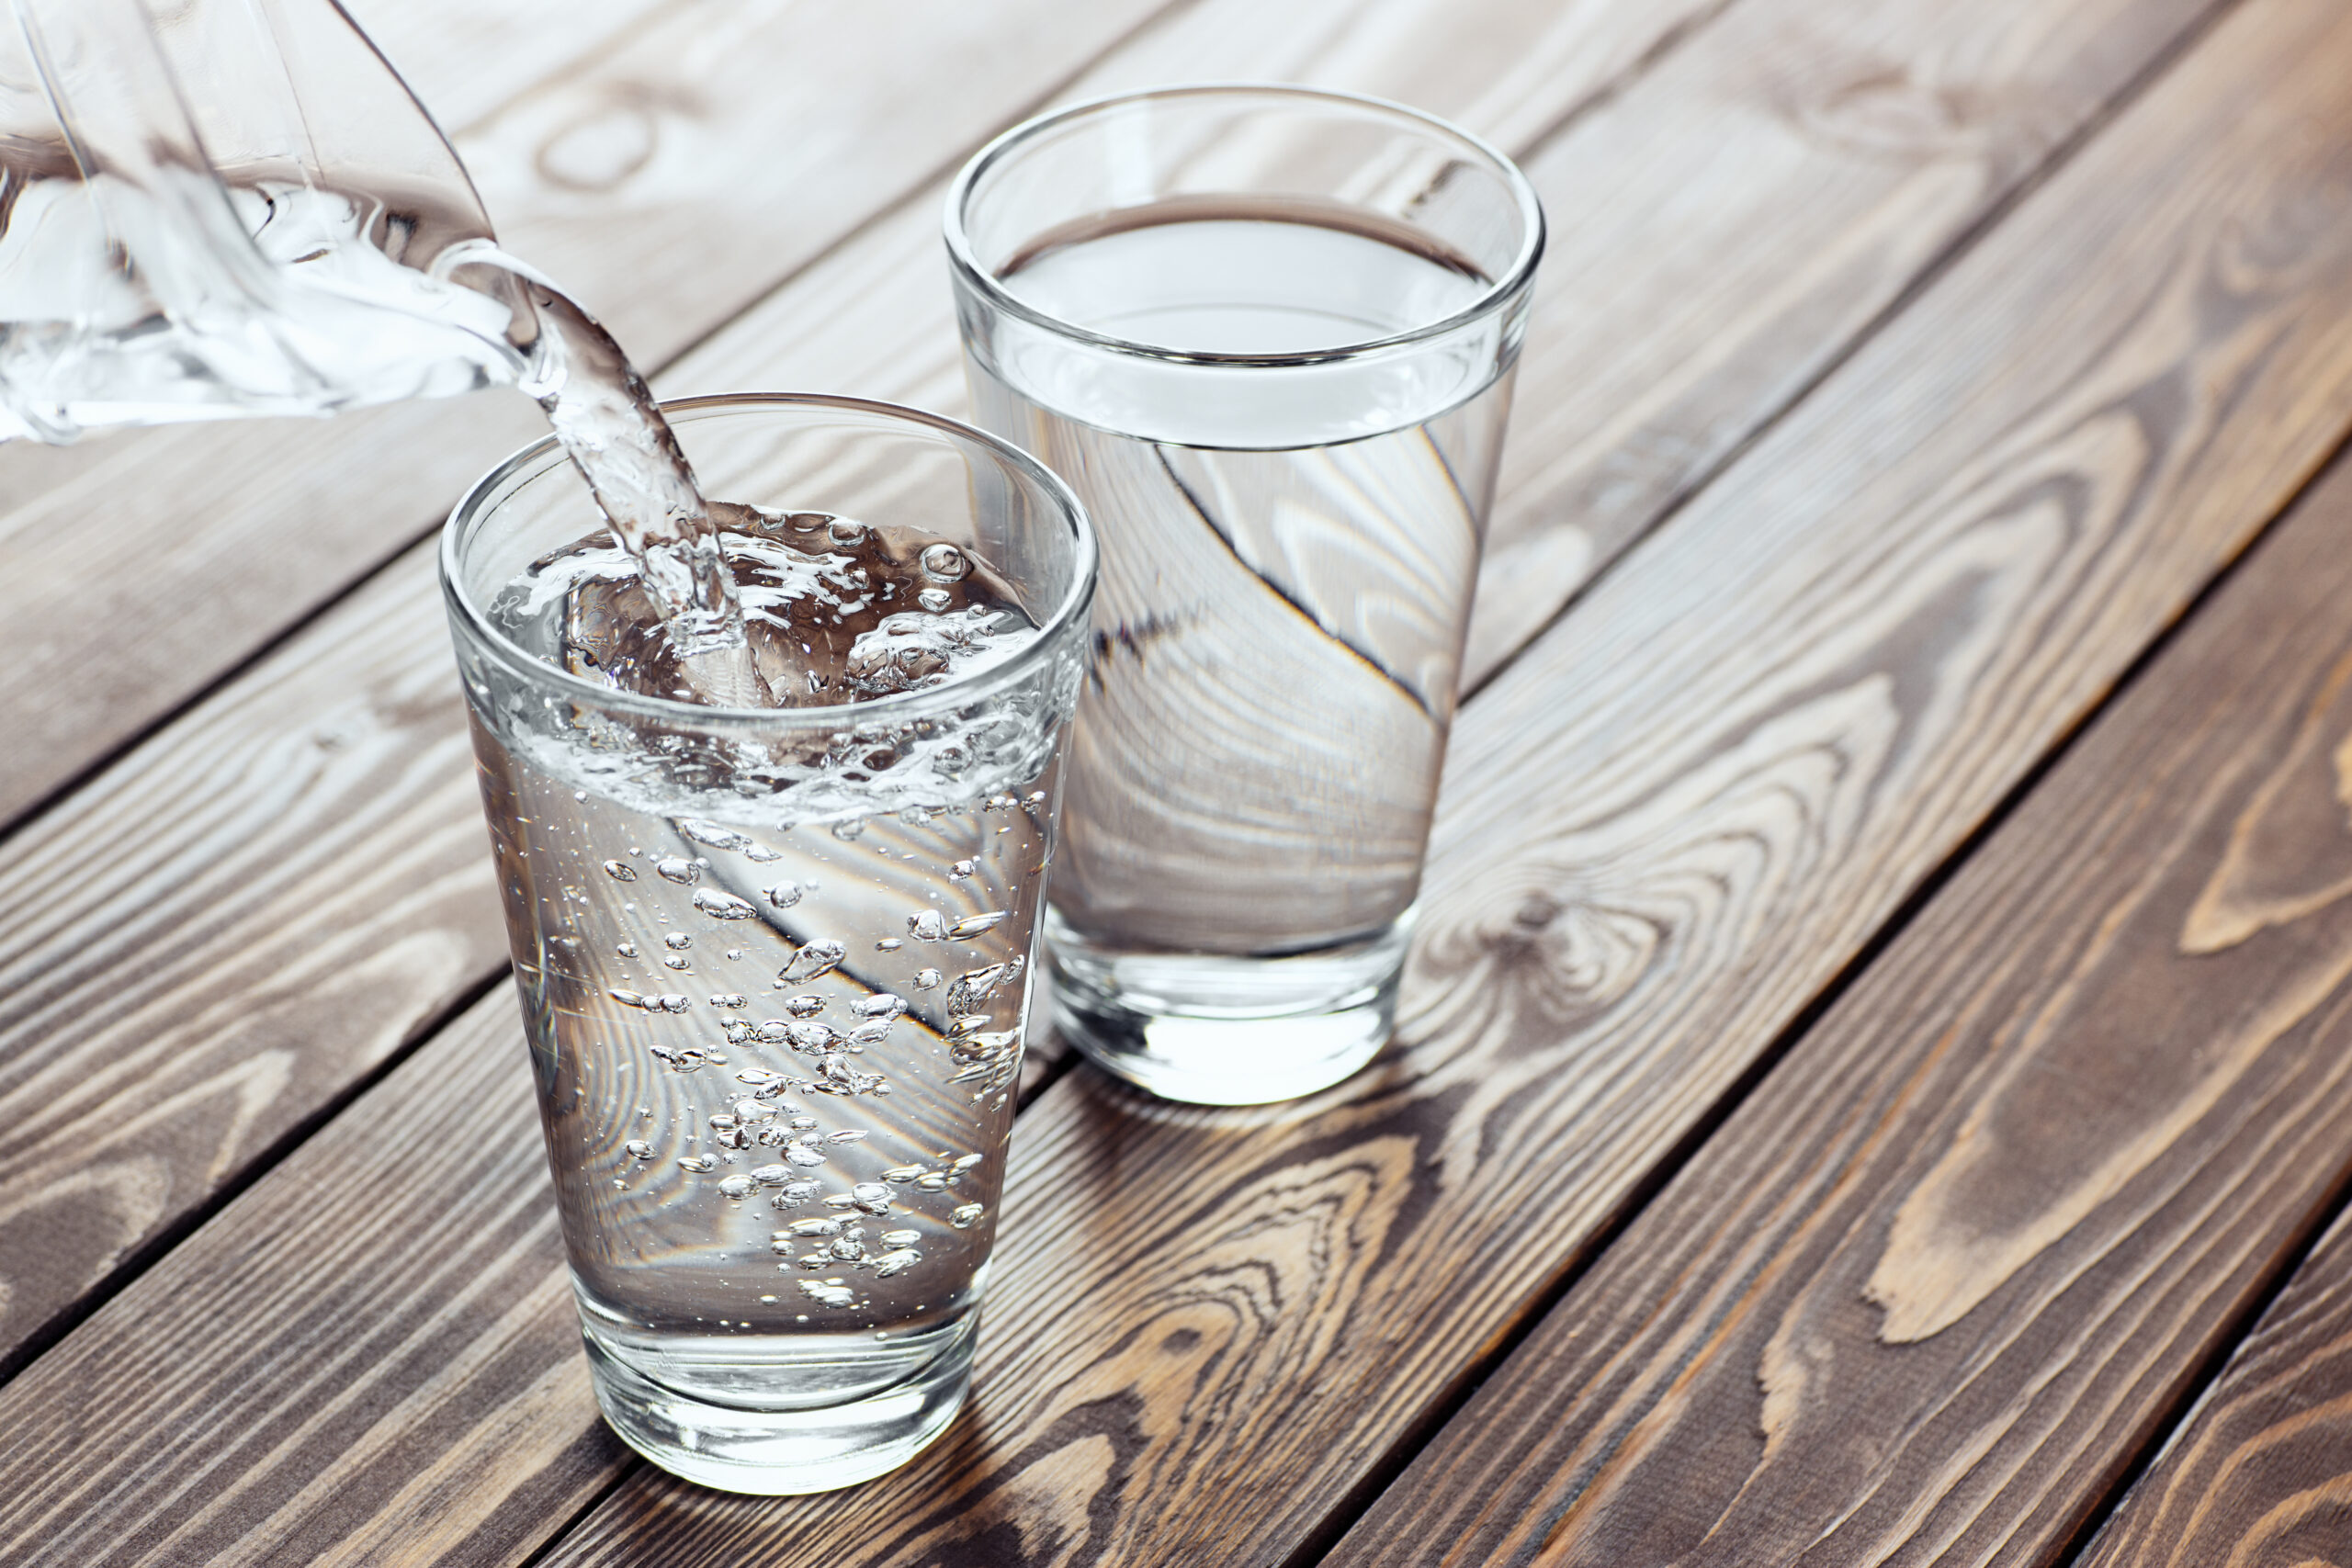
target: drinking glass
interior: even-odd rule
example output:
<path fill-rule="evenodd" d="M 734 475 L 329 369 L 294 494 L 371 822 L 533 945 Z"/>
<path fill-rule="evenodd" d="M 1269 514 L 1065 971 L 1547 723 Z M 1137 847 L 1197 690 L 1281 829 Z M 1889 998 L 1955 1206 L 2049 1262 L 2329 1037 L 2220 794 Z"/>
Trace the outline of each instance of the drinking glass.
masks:
<path fill-rule="evenodd" d="M 1463 130 L 1396 105 L 1293 86 L 1204 85 L 1136 93 L 1052 112 L 1005 133 L 964 167 L 947 201 L 946 237 L 977 423 L 1026 448 L 1072 482 L 1101 530 L 1102 559 L 1089 680 L 1079 706 L 1047 931 L 1057 1025 L 1097 1063 L 1159 1095 L 1201 1103 L 1256 1103 L 1312 1092 L 1356 1071 L 1388 1036 L 1455 691 L 1472 590 L 1544 225 L 1533 190 L 1505 157 Z"/>
<path fill-rule="evenodd" d="M 796 513 L 842 516 L 983 575 L 1039 629 L 1015 652 L 941 683 L 843 705 L 728 710 L 625 691 L 557 663 L 564 650 L 516 627 L 554 626 L 558 642 L 593 635 L 595 605 L 575 595 L 552 608 L 517 583 L 530 567 L 603 526 L 582 482 L 550 439 L 522 451 L 482 479 L 457 508 L 442 538 L 441 572 L 469 705 L 554 1185 L 596 1394 L 618 1435 L 665 1470 L 729 1491 L 775 1494 L 827 1490 L 893 1469 L 944 1428 L 967 1384 L 1018 1082 L 1042 880 L 1052 852 L 1059 745 L 1081 675 L 1095 544 L 1069 490 L 1026 455 L 954 422 L 889 406 L 820 396 L 741 396 L 672 402 L 665 411 L 710 496 Z"/>

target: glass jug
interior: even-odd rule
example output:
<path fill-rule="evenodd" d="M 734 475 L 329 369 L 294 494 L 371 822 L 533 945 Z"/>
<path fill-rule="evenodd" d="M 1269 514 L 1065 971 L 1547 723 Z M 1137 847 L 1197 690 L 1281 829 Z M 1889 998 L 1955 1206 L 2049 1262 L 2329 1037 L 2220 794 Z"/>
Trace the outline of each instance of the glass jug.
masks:
<path fill-rule="evenodd" d="M 16 27 L 0 29 L 0 435 L 67 442 L 87 428 L 243 415 L 309 413 L 527 380 L 536 318 L 511 265 L 470 265 L 494 254 L 490 222 L 456 152 L 336 0 L 9 0 Z"/>

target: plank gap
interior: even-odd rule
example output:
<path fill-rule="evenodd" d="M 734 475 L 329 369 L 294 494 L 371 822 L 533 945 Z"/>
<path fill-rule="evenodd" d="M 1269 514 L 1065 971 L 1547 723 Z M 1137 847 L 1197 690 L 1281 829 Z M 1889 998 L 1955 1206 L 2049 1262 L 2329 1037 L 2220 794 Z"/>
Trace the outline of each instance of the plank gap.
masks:
<path fill-rule="evenodd" d="M 231 1174 L 202 1199 L 128 1253 L 119 1263 L 29 1333 L 15 1347 L 0 1351 L 0 1388 L 4 1388 L 44 1353 L 145 1274 L 150 1268 L 207 1224 L 441 1033 L 493 990 L 510 980 L 511 970 L 503 968 L 458 995 L 369 1070 L 360 1074 L 273 1141 L 256 1157 Z"/>
<path fill-rule="evenodd" d="M 1142 35 L 1206 4 L 1210 0 L 1170 0 L 1108 42 L 1102 50 L 1023 102 L 978 136 L 928 168 L 906 194 L 875 210 L 789 270 L 735 313 L 691 339 L 645 378 L 650 380 L 721 336 L 813 270 L 883 226 L 899 220 L 918 203 L 934 199 L 933 187 L 950 178 L 974 152 L 1007 130 L 1040 113 Z"/>
<path fill-rule="evenodd" d="M 1717 22 L 1739 0 L 1719 0 L 1714 4 L 1671 25 L 1623 69 L 1595 85 L 1588 94 L 1567 106 L 1513 149 L 1506 149 L 1514 163 L 1524 165 L 1534 162 L 1551 146 L 1597 112 L 1605 108 L 1705 29 Z"/>
<path fill-rule="evenodd" d="M 2294 1280 L 2352 1203 L 2352 1162 L 2339 1169 L 2335 1185 L 2325 1202 L 2316 1207 L 2309 1227 L 2278 1256 L 2274 1272 L 2249 1299 L 2242 1312 L 2232 1318 L 2176 1398 L 2161 1412 L 2153 1438 L 2120 1469 L 2110 1485 L 2091 1507 L 2081 1526 L 2052 1558 L 2053 1563 L 2073 1565 L 2086 1561 L 2103 1531 L 2137 1486 L 2186 1428 L 2199 1404 L 2208 1395 L 2231 1361 Z"/>
<path fill-rule="evenodd" d="M 614 1473 L 524 1558 L 515 1568 L 538 1568 L 579 1524 L 605 1504 L 618 1489 L 647 1464 L 642 1457 L 631 1452 L 626 1461 L 617 1466 Z"/>
<path fill-rule="evenodd" d="M 1508 654 L 1487 669 L 1465 675 L 1458 701 L 1464 705 L 1514 667 L 1602 582 L 1617 573 L 1641 547 L 1735 468 L 1896 319 L 1905 312 L 2019 206 L 2072 162 L 2075 155 L 2200 43 L 2244 0 L 2216 0 L 2170 39 L 2015 184 L 1962 227 L 1857 331 L 1834 346 L 1819 365 L 1778 404 L 1768 409 L 1715 458 L 1673 492 L 1631 536 L 1563 598 L 1548 617 L 1519 637 Z M 1582 113 L 1581 105 L 1544 133 L 1544 140 L 1570 129 Z M 1720 17 L 1733 0 L 1707 14 L 1709 21 Z M 1531 160 L 1538 149 L 1531 148 L 1522 156 Z"/>

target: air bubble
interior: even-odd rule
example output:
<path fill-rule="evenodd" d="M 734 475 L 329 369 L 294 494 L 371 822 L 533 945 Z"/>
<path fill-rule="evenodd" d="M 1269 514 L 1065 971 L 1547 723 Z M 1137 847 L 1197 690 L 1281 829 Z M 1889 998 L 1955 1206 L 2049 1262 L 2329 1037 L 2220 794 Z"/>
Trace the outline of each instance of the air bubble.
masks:
<path fill-rule="evenodd" d="M 912 986 L 918 989 L 929 989 L 937 987 L 941 984 L 943 977 L 941 971 L 935 968 L 926 968 L 920 971 L 913 979 Z"/>
<path fill-rule="evenodd" d="M 937 1172 L 926 1172 L 917 1179 L 916 1184 L 920 1190 L 933 1192 L 943 1190 L 946 1186 L 947 1179 L 944 1175 Z"/>
<path fill-rule="evenodd" d="M 991 930 L 1007 917 L 1005 911 L 990 911 L 968 917 L 956 922 L 946 933 L 950 940 L 964 940 L 980 935 Z"/>
<path fill-rule="evenodd" d="M 907 1011 L 907 1004 L 904 999 L 891 993 L 880 992 L 860 998 L 852 1004 L 852 1010 L 869 1019 L 886 1017 L 895 1019 Z"/>
<path fill-rule="evenodd" d="M 667 880 L 681 885 L 692 885 L 699 879 L 700 868 L 693 860 L 672 856 L 657 861 L 654 867 L 655 872 Z"/>
<path fill-rule="evenodd" d="M 956 1229 L 968 1229 L 985 1215 L 986 1206 L 980 1203 L 970 1203 L 959 1206 L 951 1213 L 950 1223 Z"/>
<path fill-rule="evenodd" d="M 970 561 L 964 552 L 952 544 L 940 542 L 924 547 L 918 559 L 924 574 L 940 582 L 954 582 L 964 579 L 970 572 Z"/>
<path fill-rule="evenodd" d="M 768 1186 L 782 1186 L 790 1179 L 790 1170 L 786 1167 L 777 1163 L 756 1168 L 749 1173 L 750 1179 L 758 1183 Z"/>
<path fill-rule="evenodd" d="M 624 1145 L 626 1153 L 630 1156 L 639 1161 L 648 1161 L 653 1157 L 655 1152 L 652 1145 L 645 1140 L 630 1140 Z"/>
<path fill-rule="evenodd" d="M 811 1168 L 824 1164 L 828 1158 L 823 1151 L 806 1145 L 788 1145 L 785 1151 L 786 1159 L 794 1165 L 805 1168 Z"/>
<path fill-rule="evenodd" d="M 639 950 L 633 942 L 623 942 L 616 944 L 615 951 L 617 955 L 626 958 L 637 958 L 639 954 Z"/>
<path fill-rule="evenodd" d="M 910 1247 L 901 1247 L 878 1256 L 871 1260 L 876 1278 L 890 1278 L 921 1262 L 922 1254 Z"/>
<path fill-rule="evenodd" d="M 774 907 L 781 908 L 793 907 L 800 902 L 805 890 L 796 882 L 785 881 L 776 884 L 766 890 L 764 895 Z"/>
<path fill-rule="evenodd" d="M 755 907 L 749 902 L 731 894 L 711 889 L 701 889 L 695 894 L 692 900 L 695 908 L 707 916 L 717 919 L 732 921 L 752 918 L 757 914 Z"/>
<path fill-rule="evenodd" d="M 775 1233 L 777 1239 L 802 1238 L 813 1236 L 833 1237 L 842 1234 L 844 1228 L 844 1221 L 831 1217 L 812 1217 L 795 1222 L 785 1230 Z"/>
<path fill-rule="evenodd" d="M 750 1196 L 756 1185 L 750 1177 L 742 1175 L 733 1175 L 723 1179 L 719 1184 L 719 1191 L 727 1198 L 739 1200 Z"/>
<path fill-rule="evenodd" d="M 620 860 L 607 860 L 603 863 L 603 870 L 614 880 L 624 883 L 630 883 L 637 880 L 636 870 Z"/>
<path fill-rule="evenodd" d="M 808 1131 L 814 1129 L 820 1124 L 815 1117 L 803 1114 L 791 1118 L 787 1125 L 795 1131 Z"/>
<path fill-rule="evenodd" d="M 946 933 L 945 922 L 938 910 L 927 909 L 907 917 L 907 925 L 910 935 L 919 941 L 933 942 L 941 940 Z"/>
<path fill-rule="evenodd" d="M 802 983 L 820 977 L 839 965 L 845 956 L 845 947 L 839 940 L 820 939 L 809 942 L 799 950 L 793 959 L 779 974 L 779 982 L 786 985 Z"/>
<path fill-rule="evenodd" d="M 876 950 L 879 952 L 896 952 L 902 948 L 903 942 L 900 939 L 889 938 L 877 941 L 875 944 Z"/>
<path fill-rule="evenodd" d="M 971 877 L 976 874 L 977 869 L 976 862 L 969 859 L 956 861 L 948 869 L 947 875 L 952 880 L 959 880 Z"/>
<path fill-rule="evenodd" d="M 827 1141 L 831 1144 L 837 1145 L 848 1145 L 865 1140 L 868 1135 L 866 1131 L 860 1129 L 842 1129 L 829 1134 Z"/>
<path fill-rule="evenodd" d="M 805 994 L 787 998 L 784 1003 L 785 1010 L 796 1019 L 805 1019 L 813 1017 L 822 1012 L 827 1005 L 827 998 L 822 996 L 814 994 Z"/>
<path fill-rule="evenodd" d="M 911 1229 L 898 1229 L 882 1233 L 878 1239 L 885 1247 L 895 1247 L 912 1246 L 922 1239 L 921 1232 Z"/>
<path fill-rule="evenodd" d="M 951 1169 L 958 1174 L 967 1172 L 984 1163 L 985 1156 L 978 1152 L 960 1156 L 952 1163 Z"/>
<path fill-rule="evenodd" d="M 922 609 L 935 615 L 946 612 L 953 604 L 953 598 L 945 590 L 937 588 L 927 588 L 917 592 L 917 602 Z"/>
<path fill-rule="evenodd" d="M 890 1168 L 882 1173 L 882 1179 L 885 1182 L 904 1183 L 915 1181 L 925 1173 L 921 1167 L 902 1166 Z"/>
<path fill-rule="evenodd" d="M 709 998 L 710 1005 L 723 1009 L 740 1009 L 748 1006 L 747 997 L 739 993 L 721 993 L 712 995 Z"/>
<path fill-rule="evenodd" d="M 827 536 L 834 544 L 846 549 L 854 549 L 866 543 L 871 532 L 865 525 L 853 519 L 835 516 L 827 525 Z"/>
<path fill-rule="evenodd" d="M 773 1200 L 775 1206 L 783 1209 L 797 1206 L 818 1193 L 820 1183 L 810 1180 L 798 1180 L 786 1183 Z"/>
<path fill-rule="evenodd" d="M 814 1021 L 793 1023 L 786 1032 L 793 1048 L 805 1054 L 820 1055 L 831 1048 L 839 1035 L 829 1025 Z"/>
<path fill-rule="evenodd" d="M 732 1111 L 739 1125 L 745 1125 L 773 1118 L 776 1113 L 775 1108 L 764 1104 L 755 1100 L 744 1099 L 735 1102 Z"/>
<path fill-rule="evenodd" d="M 698 843 L 722 850 L 741 850 L 751 845 L 752 841 L 746 835 L 721 825 L 691 818 L 682 818 L 675 824 L 682 835 Z"/>
<path fill-rule="evenodd" d="M 801 1280 L 800 1287 L 805 1293 L 825 1306 L 838 1308 L 852 1306 L 856 1300 L 855 1292 L 847 1286 L 810 1280 Z M 817 1267 L 824 1266 L 820 1255 Z M 808 1259 L 802 1259 L 803 1266 L 808 1266 Z"/>
<path fill-rule="evenodd" d="M 950 987 L 944 1001 L 950 1014 L 967 1014 L 979 1011 L 1005 983 L 1018 972 L 1018 961 L 990 964 L 964 974 Z"/>
<path fill-rule="evenodd" d="M 683 932 L 673 932 L 664 937 L 664 945 L 674 951 L 684 951 L 692 947 L 692 936 Z"/>
<path fill-rule="evenodd" d="M 664 957 L 662 962 L 664 967 L 676 971 L 686 971 L 691 969 L 691 961 L 683 956 L 674 954 Z"/>
<path fill-rule="evenodd" d="M 716 1168 L 717 1162 L 713 1156 L 703 1155 L 681 1156 L 678 1163 L 682 1168 L 694 1173 L 707 1173 Z"/>
<path fill-rule="evenodd" d="M 865 1256 L 863 1242 L 851 1236 L 844 1235 L 832 1241 L 829 1249 L 835 1259 L 846 1262 L 861 1261 Z"/>

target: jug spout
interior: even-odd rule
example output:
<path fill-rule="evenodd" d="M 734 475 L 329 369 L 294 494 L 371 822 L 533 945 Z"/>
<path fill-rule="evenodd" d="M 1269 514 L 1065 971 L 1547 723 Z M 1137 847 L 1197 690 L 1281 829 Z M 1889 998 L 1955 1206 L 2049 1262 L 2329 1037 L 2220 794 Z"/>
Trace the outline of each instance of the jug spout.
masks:
<path fill-rule="evenodd" d="M 141 0 L 9 0 L 14 27 L 0 30 L 0 434 L 64 442 L 93 427 L 251 415 L 308 413 L 515 382 L 528 370 L 529 307 L 510 274 L 464 263 L 491 245 L 491 226 L 461 163 L 422 107 L 335 0 L 178 0 L 160 13 Z"/>

